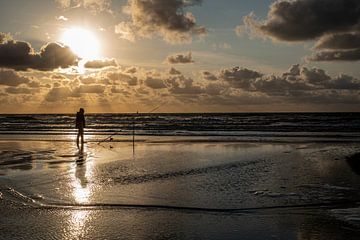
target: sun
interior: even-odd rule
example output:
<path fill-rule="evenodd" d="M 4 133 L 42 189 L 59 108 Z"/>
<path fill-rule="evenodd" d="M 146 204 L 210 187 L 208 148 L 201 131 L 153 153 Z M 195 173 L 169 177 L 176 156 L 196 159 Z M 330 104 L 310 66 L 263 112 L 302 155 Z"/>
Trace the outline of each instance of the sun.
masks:
<path fill-rule="evenodd" d="M 90 31 L 86 29 L 77 27 L 73 27 L 65 30 L 61 37 L 60 42 L 70 47 L 73 52 L 81 58 L 87 60 L 91 60 L 99 58 L 100 46 L 99 42 L 95 35 Z"/>

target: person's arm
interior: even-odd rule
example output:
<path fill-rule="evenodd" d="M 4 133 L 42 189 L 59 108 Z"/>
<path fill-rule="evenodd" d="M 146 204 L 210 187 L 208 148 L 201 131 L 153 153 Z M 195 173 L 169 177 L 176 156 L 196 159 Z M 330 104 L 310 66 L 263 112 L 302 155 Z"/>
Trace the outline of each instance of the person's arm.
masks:
<path fill-rule="evenodd" d="M 85 116 L 83 116 L 83 126 L 85 129 L 86 124 L 85 126 Z"/>

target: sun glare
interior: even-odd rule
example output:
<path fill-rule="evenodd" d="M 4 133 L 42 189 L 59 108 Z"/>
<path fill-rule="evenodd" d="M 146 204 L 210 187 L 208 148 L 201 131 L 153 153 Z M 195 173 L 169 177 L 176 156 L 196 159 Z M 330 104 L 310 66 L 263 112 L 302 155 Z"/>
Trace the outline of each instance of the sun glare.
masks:
<path fill-rule="evenodd" d="M 91 32 L 85 29 L 81 28 L 72 28 L 65 30 L 60 40 L 62 43 L 70 47 L 75 54 L 82 58 L 87 60 L 91 60 L 95 59 L 99 57 L 100 45 L 95 35 Z"/>

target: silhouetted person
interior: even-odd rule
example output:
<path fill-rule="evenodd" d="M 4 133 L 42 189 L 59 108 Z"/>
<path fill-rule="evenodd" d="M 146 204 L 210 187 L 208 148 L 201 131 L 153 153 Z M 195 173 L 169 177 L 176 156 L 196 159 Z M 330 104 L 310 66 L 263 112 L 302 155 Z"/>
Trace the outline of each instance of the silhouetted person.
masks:
<path fill-rule="evenodd" d="M 77 111 L 76 118 L 76 128 L 78 129 L 77 140 L 77 146 L 79 149 L 79 139 L 81 136 L 81 149 L 83 148 L 84 140 L 84 134 L 85 122 L 84 109 L 82 108 L 81 107 L 78 113 Z"/>

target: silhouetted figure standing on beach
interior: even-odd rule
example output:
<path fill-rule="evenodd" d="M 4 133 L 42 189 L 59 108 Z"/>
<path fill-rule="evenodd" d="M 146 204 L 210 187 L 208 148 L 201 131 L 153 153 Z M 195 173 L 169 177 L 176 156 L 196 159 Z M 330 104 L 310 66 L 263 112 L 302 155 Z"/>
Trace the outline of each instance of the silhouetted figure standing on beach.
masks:
<path fill-rule="evenodd" d="M 77 140 L 77 147 L 80 148 L 79 145 L 79 139 L 81 136 L 81 149 L 83 148 L 84 140 L 84 134 L 85 122 L 84 109 L 82 108 L 81 107 L 78 113 L 77 111 L 76 118 L 76 128 L 78 129 Z"/>

